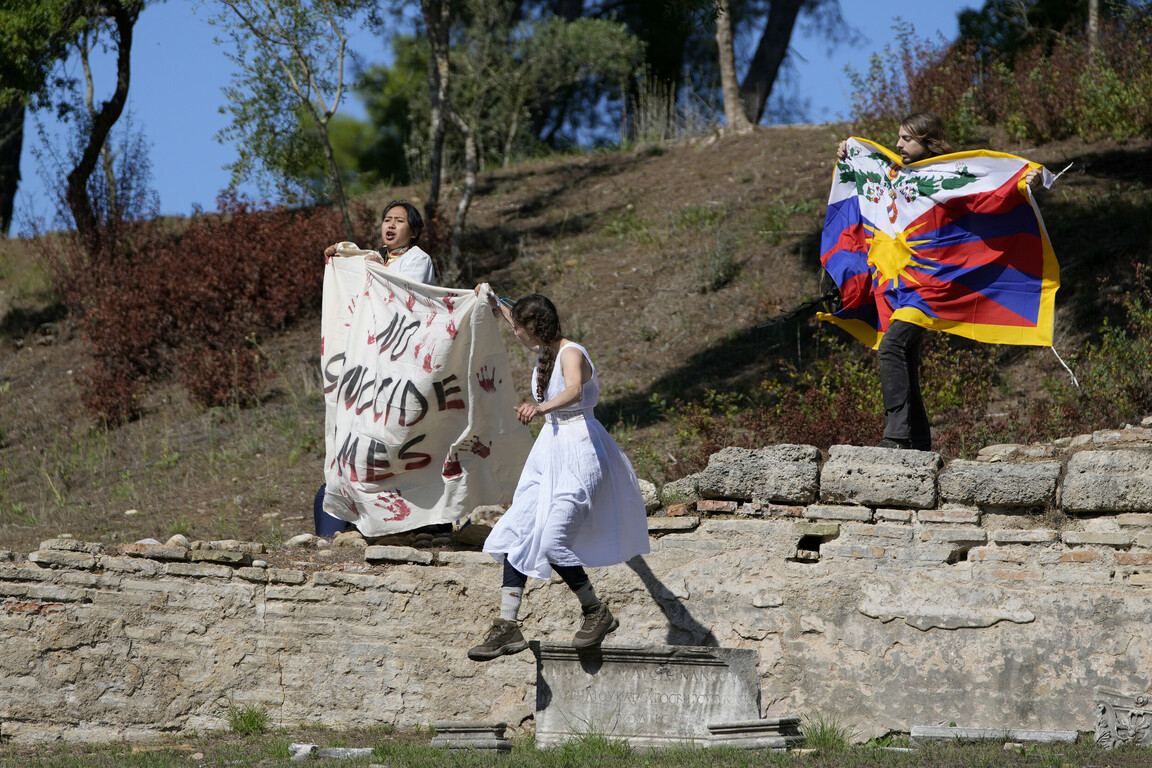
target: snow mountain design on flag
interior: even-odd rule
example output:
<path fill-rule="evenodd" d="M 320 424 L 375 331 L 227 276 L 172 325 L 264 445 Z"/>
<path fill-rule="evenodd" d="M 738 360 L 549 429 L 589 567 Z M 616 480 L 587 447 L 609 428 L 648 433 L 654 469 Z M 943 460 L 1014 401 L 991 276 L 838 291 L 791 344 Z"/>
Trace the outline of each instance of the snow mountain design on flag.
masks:
<path fill-rule="evenodd" d="M 983 150 L 947 154 L 905 165 L 892 151 L 867 140 L 852 138 L 847 141 L 847 156 L 837 163 L 821 241 L 821 263 L 840 289 L 843 308 L 833 314 L 821 313 L 817 317 L 839 326 L 875 349 L 891 321 L 896 319 L 990 343 L 1048 346 L 1052 344 L 1055 293 L 1059 285 L 1059 268 L 1041 217 L 1023 177 L 1039 165 L 1011 155 Z M 1054 177 L 1044 168 L 1043 184 L 1049 187 Z"/>

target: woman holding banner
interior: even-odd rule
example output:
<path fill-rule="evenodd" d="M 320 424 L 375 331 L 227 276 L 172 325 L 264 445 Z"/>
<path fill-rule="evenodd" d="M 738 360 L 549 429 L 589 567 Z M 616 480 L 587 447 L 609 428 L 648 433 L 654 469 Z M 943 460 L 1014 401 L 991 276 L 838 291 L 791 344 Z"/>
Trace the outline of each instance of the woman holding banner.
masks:
<path fill-rule="evenodd" d="M 390 268 L 408 280 L 425 284 L 434 284 L 435 272 L 431 257 L 416 244 L 424 228 L 422 217 L 417 208 L 407 201 L 397 200 L 389 203 L 384 209 L 381 225 L 382 247 L 380 251 L 371 251 L 365 258 Z M 338 255 L 351 244 L 339 243 L 328 247 L 324 253 L 327 258 Z"/>
<path fill-rule="evenodd" d="M 484 661 L 524 650 L 528 646 L 516 621 L 527 577 L 549 579 L 554 569 L 580 601 L 584 620 L 572 643 L 577 649 L 596 648 L 619 624 L 604 601 L 599 599 L 584 568 L 618 564 L 649 551 L 646 512 L 634 470 L 623 452 L 592 413 L 600 392 L 596 372 L 584 348 L 563 336 L 556 307 L 544 296 L 530 295 L 515 303 L 497 299 L 486 284 L 477 287 L 477 293 L 484 291 L 492 308 L 503 313 L 518 341 L 539 354 L 532 378 L 534 400 L 516 407 L 517 418 L 526 425 L 539 416 L 546 420 L 525 464 L 511 504 L 486 540 L 483 550 L 504 564 L 500 612 L 482 643 L 468 650 L 469 659 Z"/>

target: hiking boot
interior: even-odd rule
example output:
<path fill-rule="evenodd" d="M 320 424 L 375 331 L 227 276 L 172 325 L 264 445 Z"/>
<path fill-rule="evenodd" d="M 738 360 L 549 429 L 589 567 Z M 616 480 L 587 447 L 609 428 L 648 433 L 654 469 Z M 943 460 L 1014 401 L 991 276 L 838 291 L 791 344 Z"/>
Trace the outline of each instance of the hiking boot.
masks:
<path fill-rule="evenodd" d="M 485 661 L 494 659 L 500 656 L 518 653 L 528 648 L 528 642 L 524 639 L 517 622 L 503 619 L 496 619 L 489 630 L 484 642 L 470 649 L 467 653 L 468 658 L 475 661 Z"/>
<path fill-rule="evenodd" d="M 585 649 L 599 646 L 602 642 L 606 635 L 618 628 L 619 622 L 613 616 L 609 610 L 606 601 L 601 603 L 583 608 L 583 623 L 580 629 L 576 632 L 572 644 L 575 649 Z"/>

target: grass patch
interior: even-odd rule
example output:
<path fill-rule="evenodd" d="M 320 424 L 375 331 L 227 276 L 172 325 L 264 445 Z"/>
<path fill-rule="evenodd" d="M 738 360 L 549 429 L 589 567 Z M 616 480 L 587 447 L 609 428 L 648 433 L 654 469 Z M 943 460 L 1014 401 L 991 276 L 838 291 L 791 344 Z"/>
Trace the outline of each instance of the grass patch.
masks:
<path fill-rule="evenodd" d="M 271 715 L 267 707 L 262 704 L 250 704 L 238 705 L 234 700 L 230 698 L 227 705 L 227 719 L 230 731 L 235 734 L 244 736 L 259 735 L 268 731 L 271 721 Z"/>

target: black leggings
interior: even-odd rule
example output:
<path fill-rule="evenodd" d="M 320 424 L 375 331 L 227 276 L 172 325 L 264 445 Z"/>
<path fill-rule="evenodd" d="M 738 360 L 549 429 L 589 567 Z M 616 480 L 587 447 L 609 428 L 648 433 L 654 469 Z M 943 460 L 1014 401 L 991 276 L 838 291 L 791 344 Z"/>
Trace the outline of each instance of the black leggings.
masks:
<path fill-rule="evenodd" d="M 552 564 L 552 567 L 574 593 L 585 586 L 590 580 L 582 566 L 563 566 Z M 527 576 L 510 565 L 506 556 L 503 562 L 503 588 L 523 588 L 527 581 Z"/>

